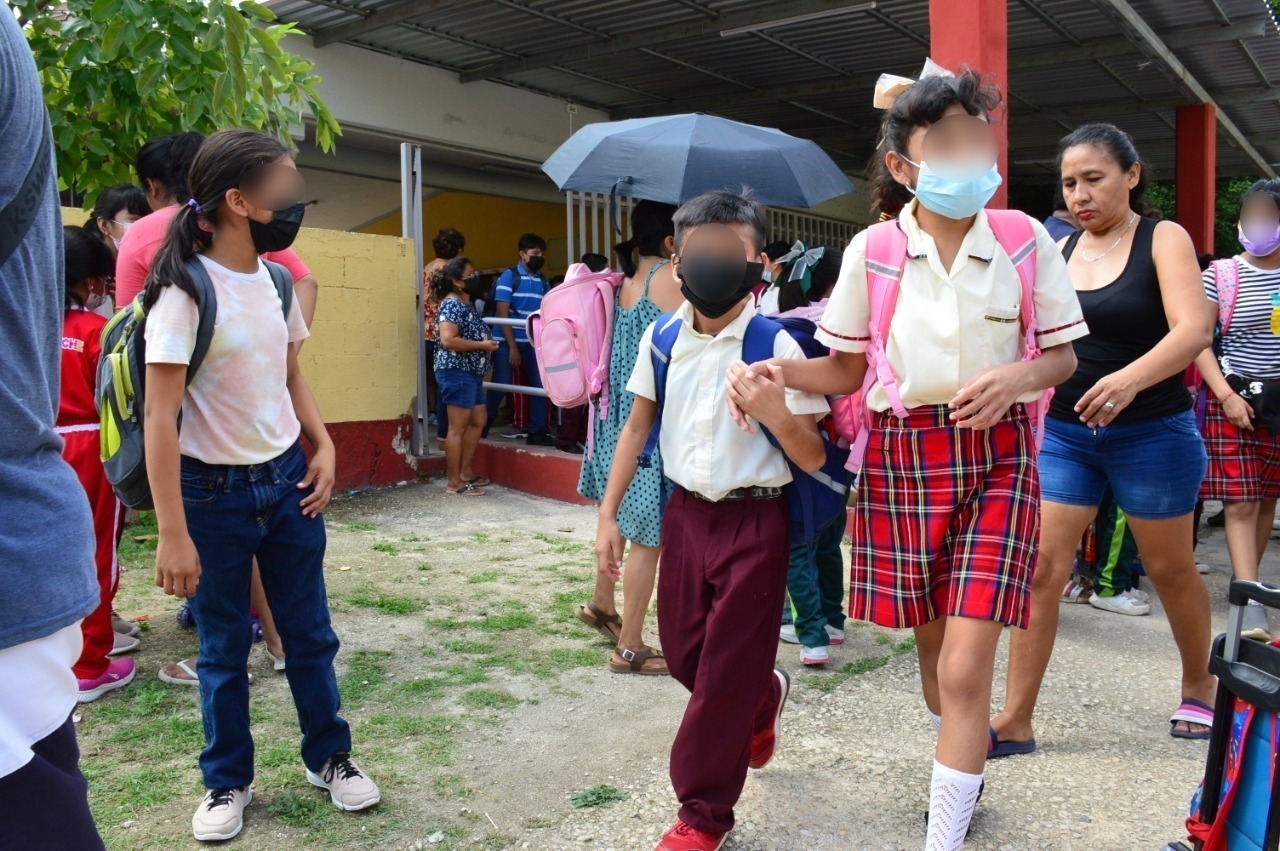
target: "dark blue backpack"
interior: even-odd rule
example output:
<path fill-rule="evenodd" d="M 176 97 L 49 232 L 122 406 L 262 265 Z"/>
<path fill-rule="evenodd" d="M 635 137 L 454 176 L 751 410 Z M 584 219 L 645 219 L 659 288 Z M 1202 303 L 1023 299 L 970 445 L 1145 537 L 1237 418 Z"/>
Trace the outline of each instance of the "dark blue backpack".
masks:
<path fill-rule="evenodd" d="M 807 546 L 811 560 L 817 533 L 844 516 L 852 474 L 845 469 L 851 450 L 828 430 L 820 428 L 827 457 L 821 469 L 810 475 L 786 458 L 794 480 L 783 488 L 789 507 L 792 546 Z M 827 356 L 830 351 L 814 339 L 816 325 L 810 320 L 798 318 L 775 319 L 757 315 L 752 318 L 744 335 L 743 359 L 747 364 L 774 358 L 774 342 L 779 332 L 787 331 L 809 358 Z M 673 348 L 683 322 L 675 313 L 661 315 L 654 323 L 651 342 L 651 351 L 657 399 L 657 414 L 639 461 L 641 466 L 648 467 L 658 446 L 664 408 L 667 372 Z M 774 446 L 781 448 L 775 437 L 761 424 L 762 432 Z M 663 504 L 664 508 L 669 483 L 664 481 Z"/>

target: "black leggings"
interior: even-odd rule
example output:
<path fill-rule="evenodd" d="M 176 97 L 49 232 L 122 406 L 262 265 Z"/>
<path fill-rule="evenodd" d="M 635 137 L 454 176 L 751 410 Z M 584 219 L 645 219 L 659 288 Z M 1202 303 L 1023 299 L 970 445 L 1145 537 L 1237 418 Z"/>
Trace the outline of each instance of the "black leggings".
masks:
<path fill-rule="evenodd" d="M 25 849 L 47 848 L 62 851 L 102 851 L 104 844 L 97 831 L 88 805 L 86 781 L 79 769 L 79 752 L 73 720 L 69 716 L 65 723 L 48 736 L 33 745 L 34 759 L 15 772 L 0 778 L 0 848 Z"/>

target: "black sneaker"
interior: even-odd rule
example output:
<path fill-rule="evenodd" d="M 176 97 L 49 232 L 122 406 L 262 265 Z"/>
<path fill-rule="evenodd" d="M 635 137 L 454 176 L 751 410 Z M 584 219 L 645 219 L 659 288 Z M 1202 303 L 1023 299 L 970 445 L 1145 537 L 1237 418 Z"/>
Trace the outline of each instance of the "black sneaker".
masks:
<path fill-rule="evenodd" d="M 585 452 L 585 448 L 582 444 L 576 443 L 565 445 L 558 445 L 557 449 L 562 452 L 575 455 L 583 455 Z"/>
<path fill-rule="evenodd" d="M 557 444 L 557 439 L 545 431 L 529 434 L 526 440 L 527 445 L 542 447 L 555 447 Z"/>

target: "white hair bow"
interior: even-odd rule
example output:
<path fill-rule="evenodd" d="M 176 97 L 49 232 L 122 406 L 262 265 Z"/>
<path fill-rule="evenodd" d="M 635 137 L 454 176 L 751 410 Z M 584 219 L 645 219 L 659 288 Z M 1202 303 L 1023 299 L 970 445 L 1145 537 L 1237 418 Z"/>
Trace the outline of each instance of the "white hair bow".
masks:
<path fill-rule="evenodd" d="M 899 95 L 916 82 L 929 77 L 937 76 L 954 77 L 954 73 L 936 63 L 930 58 L 926 58 L 925 63 L 917 79 L 913 79 L 890 74 L 882 74 L 877 81 L 874 91 L 873 106 L 878 109 L 889 109 Z"/>

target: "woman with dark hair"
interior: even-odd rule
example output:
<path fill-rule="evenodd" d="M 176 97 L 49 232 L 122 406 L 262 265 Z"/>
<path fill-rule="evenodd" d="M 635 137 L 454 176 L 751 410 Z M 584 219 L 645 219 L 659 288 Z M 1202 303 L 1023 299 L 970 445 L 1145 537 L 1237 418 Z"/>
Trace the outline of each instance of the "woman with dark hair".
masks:
<path fill-rule="evenodd" d="M 1025 407 L 1074 370 L 1071 342 L 1085 331 L 1062 257 L 1039 221 L 1007 212 L 1001 222 L 1029 233 L 1036 253 L 1033 304 L 1042 356 L 1024 360 L 1025 338 L 1021 325 L 1023 289 L 1015 263 L 998 238 L 985 208 L 1001 182 L 990 115 L 1000 103 L 1000 92 L 967 68 L 958 75 L 934 72 L 914 81 L 889 78 L 896 98 L 878 84 L 877 103 L 886 106 L 871 184 L 877 208 L 900 215 L 856 235 L 844 254 L 842 270 L 815 337 L 836 351 L 831 357 L 781 363 L 786 387 L 814 393 L 849 394 L 863 387 L 870 418 L 867 449 L 854 502 L 850 616 L 894 628 L 914 628 L 925 702 L 938 737 L 933 764 L 926 845 L 928 851 L 952 851 L 962 845 L 982 789 L 996 648 L 1005 625 L 1027 626 L 1039 504 L 1032 424 Z M 889 329 L 872 322 L 868 266 L 901 264 L 900 288 Z M 895 256 L 869 256 L 871 246 L 893 245 Z M 866 383 L 869 348 L 877 366 Z"/>
<path fill-rule="evenodd" d="M 439 387 L 439 400 L 444 406 L 449 428 L 445 444 L 447 475 L 446 494 L 465 496 L 480 496 L 489 482 L 473 473 L 472 462 L 487 416 L 482 379 L 489 368 L 490 355 L 498 348 L 498 344 L 472 304 L 472 300 L 483 293 L 482 281 L 470 260 L 462 255 L 449 260 L 434 272 L 430 281 L 432 297 L 438 302 L 437 332 L 439 344 L 434 353 L 434 366 Z"/>
<path fill-rule="evenodd" d="M 449 415 L 440 416 L 438 408 L 438 386 L 434 365 L 438 344 L 437 317 L 438 303 L 431 284 L 433 276 L 444 267 L 448 261 L 461 256 L 466 244 L 465 235 L 453 228 L 442 228 L 432 240 L 435 258 L 426 264 L 423 275 L 423 313 L 424 317 L 423 332 L 425 342 L 424 367 L 427 373 L 427 401 L 429 417 L 435 420 L 438 439 L 443 442 L 448 435 Z"/>
<path fill-rule="evenodd" d="M 262 253 L 287 248 L 297 234 L 305 207 L 295 164 L 279 141 L 253 131 L 222 131 L 210 137 L 197 154 L 190 169 L 191 198 L 176 211 L 146 284 L 146 462 L 160 531 L 156 556 L 156 583 L 168 594 L 190 598 L 200 639 L 199 682 L 206 746 L 199 760 L 207 793 L 191 821 L 199 841 L 228 840 L 240 832 L 254 774 L 249 715 L 250 587 L 255 556 L 263 584 L 279 615 L 276 624 L 288 654 L 287 677 L 303 733 L 301 751 L 309 782 L 328 791 L 334 804 L 345 811 L 362 810 L 380 802 L 378 789 L 351 760 L 350 727 L 338 714 L 339 694 L 333 662 L 340 645 L 330 622 L 323 575 L 325 536 L 323 514 L 333 488 L 335 449 L 298 361 L 298 344 L 309 334 L 295 298 L 286 319 Z M 186 376 L 199 324 L 198 294 L 187 264 L 202 264 L 217 296 L 218 319 L 206 357 L 188 385 Z M 299 439 L 304 433 L 315 451 L 308 461 Z"/>
<path fill-rule="evenodd" d="M 1053 648 L 1063 587 L 1070 575 L 1078 542 L 1094 517 L 1108 484 L 1135 538 L 1145 570 L 1165 608 L 1182 664 L 1180 703 L 1170 722 L 1173 737 L 1207 739 L 1213 718 L 1215 680 L 1208 672 L 1210 609 L 1207 589 L 1197 574 L 1192 546 L 1192 518 L 1206 465 L 1206 454 L 1183 380 L 1184 370 L 1211 342 L 1213 321 L 1190 236 L 1174 222 L 1154 220 L 1144 214 L 1145 171 L 1130 136 L 1111 124 L 1083 124 L 1059 143 L 1059 161 L 1064 198 L 1083 229 L 1069 236 L 1061 245 L 1090 333 L 1076 343 L 1078 367 L 1056 390 L 1046 422 L 1044 443 L 1039 457 L 1042 498 L 1038 561 L 1032 587 L 1032 613 L 1029 628 L 1012 634 L 1004 711 L 993 721 L 993 757 L 1029 753 L 1036 748 L 1032 726 L 1034 709 Z"/>
<path fill-rule="evenodd" d="M 678 280 L 673 275 L 670 262 L 674 251 L 674 206 L 643 199 L 634 207 L 630 219 L 631 238 L 614 247 L 619 269 L 625 277 L 615 299 L 614 339 L 611 351 L 607 415 L 594 421 L 594 444 L 583 462 L 578 490 L 584 497 L 598 502 L 603 498 L 619 437 L 633 407 L 634 395 L 625 389 L 638 357 L 640 342 L 647 327 L 663 313 L 675 310 L 683 301 Z M 618 617 L 615 579 L 606 571 L 598 571 L 592 600 L 578 609 L 578 618 L 617 646 L 608 663 L 612 672 L 660 675 L 669 673 L 661 654 L 644 644 L 643 627 L 655 584 L 659 554 L 661 514 L 661 465 L 656 459 L 651 467 L 640 469 L 627 490 L 617 515 L 623 538 L 630 542 L 624 570 L 624 617 Z M 594 407 L 590 416 L 599 415 Z"/>
<path fill-rule="evenodd" d="M 113 186 L 103 191 L 98 197 L 90 216 L 84 227 L 104 242 L 110 250 L 113 262 L 118 254 L 121 241 L 133 223 L 152 212 L 146 194 L 135 185 L 126 183 Z"/>
<path fill-rule="evenodd" d="M 1234 577 L 1257 581 L 1259 567 L 1272 531 L 1280 485 L 1280 211 L 1280 179 L 1255 181 L 1240 197 L 1237 216 L 1239 241 L 1244 250 L 1236 257 L 1215 261 L 1202 277 L 1209 299 L 1220 307 L 1215 343 L 1195 360 L 1203 381 L 1204 418 L 1203 431 L 1210 464 L 1200 495 L 1201 500 L 1221 500 L 1224 506 L 1225 531 Z M 1265 607 L 1252 603 L 1244 609 L 1244 635 L 1266 642 L 1272 638 Z"/>

